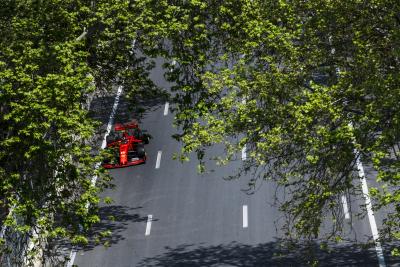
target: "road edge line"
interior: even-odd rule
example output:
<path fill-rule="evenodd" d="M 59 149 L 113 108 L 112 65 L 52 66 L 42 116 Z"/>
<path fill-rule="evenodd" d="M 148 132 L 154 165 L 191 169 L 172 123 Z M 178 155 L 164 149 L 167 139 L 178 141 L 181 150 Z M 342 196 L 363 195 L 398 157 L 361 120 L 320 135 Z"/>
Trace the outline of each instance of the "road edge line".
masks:
<path fill-rule="evenodd" d="M 101 147 L 103 150 L 106 146 L 106 139 L 110 132 L 113 124 L 116 112 L 117 109 L 119 104 L 119 100 L 123 90 L 121 85 L 119 86 L 115 97 L 113 106 L 112 111 L 110 115 L 105 135 L 104 135 Z M 67 267 L 72 267 L 76 256 L 76 251 L 72 248 L 70 255 L 70 259 L 67 264 Z M 94 186 L 96 182 L 98 177 L 96 175 L 92 177 L 91 182 Z M 101 163 L 97 163 L 95 166 L 96 169 L 100 167 Z M 87 203 L 87 209 L 89 204 L 90 203 Z"/>
<path fill-rule="evenodd" d="M 361 182 L 362 187 L 362 191 L 365 201 L 365 203 L 371 231 L 373 239 L 375 243 L 375 249 L 377 254 L 379 266 L 382 267 L 386 267 L 385 261 L 384 259 L 383 250 L 380 242 L 379 241 L 379 233 L 377 227 L 375 217 L 372 208 L 371 200 L 369 194 L 368 186 L 365 177 L 364 169 L 361 161 L 360 158 L 358 151 L 356 151 L 356 163 L 358 171 L 359 178 Z"/>

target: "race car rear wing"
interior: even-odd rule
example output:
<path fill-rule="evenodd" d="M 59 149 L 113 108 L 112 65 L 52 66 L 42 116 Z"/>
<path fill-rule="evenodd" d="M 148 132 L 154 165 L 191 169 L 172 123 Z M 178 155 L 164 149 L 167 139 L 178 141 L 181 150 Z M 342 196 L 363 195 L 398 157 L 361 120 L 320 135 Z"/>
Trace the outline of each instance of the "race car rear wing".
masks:
<path fill-rule="evenodd" d="M 115 131 L 125 131 L 123 130 L 138 128 L 138 124 L 136 120 L 126 123 L 123 124 L 117 123 L 114 128 Z"/>

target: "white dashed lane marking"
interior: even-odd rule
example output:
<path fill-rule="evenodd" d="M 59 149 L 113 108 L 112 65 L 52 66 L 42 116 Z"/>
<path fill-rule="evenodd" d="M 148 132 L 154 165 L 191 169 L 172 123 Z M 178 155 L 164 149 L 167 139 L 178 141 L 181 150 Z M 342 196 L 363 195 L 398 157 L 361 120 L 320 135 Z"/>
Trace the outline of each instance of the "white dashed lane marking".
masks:
<path fill-rule="evenodd" d="M 169 107 L 169 102 L 167 102 L 165 103 L 164 112 L 164 116 L 167 116 L 168 115 Z"/>
<path fill-rule="evenodd" d="M 152 219 L 152 215 L 148 215 L 146 226 L 145 236 L 146 234 L 146 236 L 150 235 L 151 227 Z"/>
<path fill-rule="evenodd" d="M 246 147 L 246 143 L 242 149 L 242 160 L 246 160 L 247 156 L 246 150 L 247 148 Z"/>
<path fill-rule="evenodd" d="M 242 155 L 242 159 L 243 161 L 247 159 L 247 148 L 246 143 L 242 149 L 241 153 Z M 246 103 L 246 99 L 244 96 L 241 101 L 241 102 L 244 106 Z"/>
<path fill-rule="evenodd" d="M 243 205 L 243 228 L 247 228 L 248 226 L 248 209 L 247 205 Z"/>
<path fill-rule="evenodd" d="M 160 164 L 161 160 L 162 151 L 158 151 L 157 155 L 156 164 L 155 168 L 158 169 L 160 168 Z"/>

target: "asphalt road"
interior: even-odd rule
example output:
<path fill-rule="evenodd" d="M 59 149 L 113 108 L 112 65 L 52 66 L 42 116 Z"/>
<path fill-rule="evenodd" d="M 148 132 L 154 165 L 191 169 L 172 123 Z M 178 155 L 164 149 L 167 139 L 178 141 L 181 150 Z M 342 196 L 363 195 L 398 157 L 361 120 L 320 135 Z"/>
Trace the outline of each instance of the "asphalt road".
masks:
<path fill-rule="evenodd" d="M 165 103 L 154 103 L 141 120 L 142 128 L 147 130 L 154 137 L 146 147 L 149 159 L 146 164 L 111 171 L 116 189 L 105 192 L 103 196 L 111 196 L 115 201 L 110 205 L 103 205 L 100 211 L 103 219 L 102 223 L 96 226 L 95 232 L 111 228 L 113 234 L 106 247 L 100 244 L 93 243 L 77 252 L 74 264 L 78 266 L 120 267 L 131 266 L 306 266 L 310 257 L 300 248 L 290 250 L 280 246 L 282 215 L 274 205 L 275 185 L 266 182 L 260 185 L 255 194 L 247 195 L 243 190 L 249 177 L 243 177 L 238 180 L 227 181 L 222 178 L 231 175 L 242 162 L 240 154 L 237 161 L 226 167 L 216 167 L 211 159 L 208 163 L 210 172 L 201 175 L 197 173 L 197 164 L 194 155 L 191 161 L 183 164 L 172 159 L 172 154 L 180 150 L 180 145 L 170 137 L 175 131 L 172 125 L 173 115 L 170 111 L 165 115 Z M 374 247 L 361 249 L 350 242 L 345 242 L 329 252 L 319 250 L 316 242 L 315 255 L 322 266 L 379 266 Z M 349 216 L 346 230 L 350 241 L 365 241 L 371 236 L 368 218 L 356 219 L 357 201 L 348 196 Z M 153 73 L 153 77 L 160 86 L 168 87 L 161 77 L 161 71 L 158 67 Z M 222 151 L 218 146 L 209 149 L 209 155 L 215 155 Z M 387 266 L 398 266 L 387 254 Z M 126 107 L 123 102 L 116 113 L 122 113 Z"/>

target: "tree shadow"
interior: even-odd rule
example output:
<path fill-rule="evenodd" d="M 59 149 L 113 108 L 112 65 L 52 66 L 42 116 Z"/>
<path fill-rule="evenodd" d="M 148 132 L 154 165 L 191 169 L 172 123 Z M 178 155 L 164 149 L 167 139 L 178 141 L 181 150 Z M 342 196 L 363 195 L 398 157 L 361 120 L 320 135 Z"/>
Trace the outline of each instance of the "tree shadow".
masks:
<path fill-rule="evenodd" d="M 180 245 L 174 248 L 165 247 L 166 252 L 157 256 L 143 259 L 137 266 L 155 267 L 156 266 L 182 267 L 219 266 L 235 266 L 239 267 L 256 266 L 309 266 L 316 262 L 313 260 L 318 259 L 318 266 L 378 266 L 377 256 L 374 248 L 366 248 L 357 244 L 345 243 L 332 245 L 325 249 L 321 249 L 321 243 L 315 242 L 308 245 L 284 246 L 280 240 L 263 244 L 255 245 L 242 244 L 237 242 L 232 242 L 228 244 L 211 246 L 205 246 L 201 244 L 188 244 Z M 386 259 L 387 266 L 395 266 L 395 259 Z"/>
<path fill-rule="evenodd" d="M 89 112 L 89 116 L 93 119 L 101 123 L 101 125 L 107 124 L 114 104 L 115 99 L 115 95 L 113 94 L 108 95 L 110 96 L 103 95 L 94 97 L 91 103 Z"/>
<path fill-rule="evenodd" d="M 125 96 L 121 97 L 119 105 L 118 111 L 115 117 L 115 123 L 123 123 L 128 122 L 134 119 L 138 120 L 140 122 L 147 115 L 161 107 L 169 99 L 167 95 L 154 96 L 146 98 L 142 95 L 138 96 L 133 100 Z"/>
<path fill-rule="evenodd" d="M 130 121 L 134 118 L 140 121 L 145 115 L 155 110 L 169 100 L 170 96 L 168 92 L 158 88 L 138 92 L 133 96 L 129 91 L 129 95 L 122 94 L 119 99 L 117 110 L 114 118 L 114 122 L 123 123 Z M 100 122 L 103 126 L 108 124 L 110 116 L 115 100 L 115 94 L 103 93 L 95 96 L 92 100 L 90 106 L 89 116 L 93 119 Z"/>
<path fill-rule="evenodd" d="M 110 247 L 125 239 L 125 235 L 124 232 L 131 226 L 136 223 L 147 222 L 147 215 L 143 216 L 137 212 L 142 208 L 141 206 L 135 207 L 131 207 L 119 205 L 111 205 L 106 206 L 100 207 L 98 213 L 100 218 L 100 222 L 94 225 L 86 234 L 88 238 L 88 244 L 84 245 L 73 246 L 70 242 L 62 238 L 50 239 L 44 246 L 44 258 L 47 263 L 45 266 L 66 266 L 66 264 L 69 260 L 71 250 L 76 251 L 89 251 L 94 249 L 97 247 L 104 247 L 102 246 Z M 110 235 L 102 235 L 102 233 L 110 230 Z M 157 221 L 157 219 L 153 219 L 153 221 Z"/>
<path fill-rule="evenodd" d="M 116 244 L 120 241 L 125 239 L 124 232 L 128 227 L 134 223 L 147 221 L 147 215 L 145 216 L 140 215 L 137 211 L 143 207 L 136 207 L 134 208 L 125 206 L 117 205 L 108 206 L 100 207 L 99 210 L 100 223 L 98 223 L 93 226 L 88 234 L 89 239 L 89 243 L 80 249 L 86 250 L 85 251 L 94 249 L 95 247 L 104 245 L 109 246 Z M 103 233 L 110 230 L 110 235 L 104 235 Z"/>
<path fill-rule="evenodd" d="M 124 123 L 132 121 L 134 119 L 140 123 L 146 115 L 162 106 L 169 99 L 169 95 L 165 92 L 160 92 L 158 96 L 153 92 L 154 96 L 146 98 L 144 93 L 135 97 L 134 99 L 127 97 L 123 95 L 120 97 L 118 107 L 115 113 L 112 128 L 117 123 Z M 99 96 L 94 98 L 91 103 L 89 115 L 91 118 L 100 123 L 100 127 L 96 130 L 96 134 L 90 142 L 93 149 L 93 153 L 97 154 L 97 149 L 101 144 L 107 129 L 108 124 L 115 100 L 115 94 L 110 96 Z"/>

